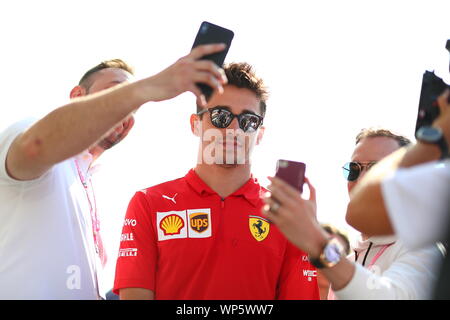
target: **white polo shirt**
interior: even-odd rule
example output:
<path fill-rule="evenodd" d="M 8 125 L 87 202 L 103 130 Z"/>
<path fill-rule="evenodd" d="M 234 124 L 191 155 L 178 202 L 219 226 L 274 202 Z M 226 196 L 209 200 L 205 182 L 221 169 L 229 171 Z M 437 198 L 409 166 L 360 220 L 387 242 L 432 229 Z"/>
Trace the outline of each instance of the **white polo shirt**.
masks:
<path fill-rule="evenodd" d="M 16 137 L 33 123 L 31 118 L 17 123 L 0 133 L 0 299 L 99 299 L 96 275 L 96 259 L 91 216 L 88 198 L 80 179 L 74 157 L 54 166 L 40 178 L 30 181 L 17 181 L 8 176 L 5 167 L 6 155 L 11 144 Z M 81 169 L 86 175 L 91 159 L 85 154 L 77 157 Z"/>

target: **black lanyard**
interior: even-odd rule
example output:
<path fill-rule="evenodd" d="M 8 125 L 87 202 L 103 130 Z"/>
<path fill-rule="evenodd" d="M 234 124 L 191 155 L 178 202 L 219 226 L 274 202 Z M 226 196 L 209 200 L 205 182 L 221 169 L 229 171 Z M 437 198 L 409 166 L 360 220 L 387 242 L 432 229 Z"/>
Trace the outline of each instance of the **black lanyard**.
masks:
<path fill-rule="evenodd" d="M 365 264 L 369 251 L 370 251 L 373 244 L 374 243 L 370 242 L 369 246 L 364 256 L 363 263 L 362 261 L 362 266 L 365 266 Z M 355 255 L 355 262 L 357 262 L 358 258 L 358 253 L 355 249 L 354 251 Z"/>

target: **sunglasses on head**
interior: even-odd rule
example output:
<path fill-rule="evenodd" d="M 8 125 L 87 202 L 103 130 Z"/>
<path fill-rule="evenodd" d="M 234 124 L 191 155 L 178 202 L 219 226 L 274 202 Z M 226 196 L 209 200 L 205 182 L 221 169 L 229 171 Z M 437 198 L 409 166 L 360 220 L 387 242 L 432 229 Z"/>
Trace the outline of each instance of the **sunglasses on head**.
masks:
<path fill-rule="evenodd" d="M 368 170 L 374 165 L 378 162 L 374 161 L 372 162 L 361 163 L 359 162 L 348 162 L 342 167 L 344 176 L 348 181 L 356 181 L 359 177 L 361 173 L 364 169 Z"/>
<path fill-rule="evenodd" d="M 210 115 L 211 123 L 218 128 L 227 128 L 231 123 L 235 117 L 238 119 L 238 123 L 240 128 L 245 132 L 252 132 L 256 131 L 263 121 L 263 117 L 249 111 L 245 111 L 238 115 L 233 113 L 226 107 L 217 106 L 217 107 L 201 110 L 197 115 L 201 115 L 209 111 Z"/>

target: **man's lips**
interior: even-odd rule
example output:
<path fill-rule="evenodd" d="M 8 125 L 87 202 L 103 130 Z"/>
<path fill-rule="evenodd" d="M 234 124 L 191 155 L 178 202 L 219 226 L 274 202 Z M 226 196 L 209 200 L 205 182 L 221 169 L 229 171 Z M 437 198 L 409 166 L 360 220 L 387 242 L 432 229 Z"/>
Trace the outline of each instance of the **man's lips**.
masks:
<path fill-rule="evenodd" d="M 229 141 L 231 142 L 224 141 L 226 142 L 222 142 L 223 147 L 229 148 L 234 147 L 242 147 L 242 144 L 236 141 Z"/>

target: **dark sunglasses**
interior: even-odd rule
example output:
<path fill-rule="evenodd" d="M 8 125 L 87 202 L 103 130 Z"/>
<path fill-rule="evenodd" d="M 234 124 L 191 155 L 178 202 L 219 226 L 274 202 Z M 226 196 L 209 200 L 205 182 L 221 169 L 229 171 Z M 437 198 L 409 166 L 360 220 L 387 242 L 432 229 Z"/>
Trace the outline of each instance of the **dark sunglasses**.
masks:
<path fill-rule="evenodd" d="M 263 121 L 263 117 L 258 115 L 251 112 L 245 111 L 238 115 L 233 113 L 225 107 L 218 106 L 213 108 L 205 109 L 196 114 L 201 115 L 209 111 L 210 115 L 211 123 L 218 128 L 227 128 L 231 123 L 235 117 L 238 119 L 238 123 L 240 128 L 245 132 L 252 132 L 256 131 Z"/>
<path fill-rule="evenodd" d="M 348 162 L 342 167 L 344 176 L 348 181 L 356 181 L 359 177 L 361 173 L 364 169 L 368 170 L 374 165 L 378 162 L 375 161 L 373 162 L 362 163 L 358 162 Z"/>

